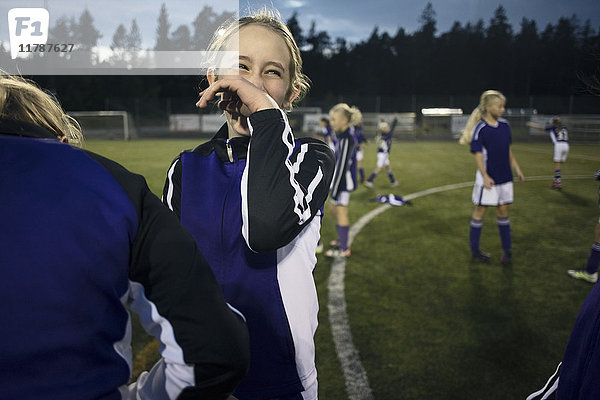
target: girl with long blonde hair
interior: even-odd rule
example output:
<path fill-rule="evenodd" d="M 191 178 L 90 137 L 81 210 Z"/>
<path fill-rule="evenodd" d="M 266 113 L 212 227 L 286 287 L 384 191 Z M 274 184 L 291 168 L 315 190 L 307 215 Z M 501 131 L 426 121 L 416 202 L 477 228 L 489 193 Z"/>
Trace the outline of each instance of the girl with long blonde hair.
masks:
<path fill-rule="evenodd" d="M 508 123 L 502 116 L 505 110 L 506 99 L 503 94 L 495 90 L 488 90 L 481 95 L 479 104 L 473 111 L 468 121 L 465 129 L 460 139 L 460 144 L 469 144 L 477 165 L 476 180 L 473 191 L 472 200 L 475 206 L 470 223 L 470 246 L 473 258 L 481 262 L 489 262 L 491 254 L 482 251 L 479 246 L 484 216 L 488 206 L 496 207 L 497 222 L 501 239 L 502 249 L 501 264 L 508 264 L 512 262 L 511 239 L 511 233 L 507 206 L 513 202 L 513 176 L 511 166 L 521 182 L 525 178 L 510 147 L 512 141 L 511 130 Z"/>

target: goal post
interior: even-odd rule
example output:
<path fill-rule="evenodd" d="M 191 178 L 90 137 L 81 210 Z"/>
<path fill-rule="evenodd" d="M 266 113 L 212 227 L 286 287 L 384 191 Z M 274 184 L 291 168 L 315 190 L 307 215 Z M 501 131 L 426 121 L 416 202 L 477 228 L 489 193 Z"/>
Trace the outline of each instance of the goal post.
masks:
<path fill-rule="evenodd" d="M 81 126 L 83 134 L 86 139 L 90 138 L 117 139 L 129 140 L 133 138 L 134 134 L 133 120 L 127 111 L 74 111 L 67 114 L 76 119 Z"/>

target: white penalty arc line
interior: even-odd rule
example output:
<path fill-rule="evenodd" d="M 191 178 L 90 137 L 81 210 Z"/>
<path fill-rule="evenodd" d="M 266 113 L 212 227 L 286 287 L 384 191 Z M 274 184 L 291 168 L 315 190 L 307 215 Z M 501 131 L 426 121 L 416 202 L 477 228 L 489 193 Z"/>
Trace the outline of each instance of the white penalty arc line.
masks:
<path fill-rule="evenodd" d="M 366 372 L 361 362 L 359 353 L 354 345 L 350 328 L 345 297 L 345 280 L 346 258 L 342 257 L 333 258 L 328 284 L 328 304 L 329 320 L 336 352 L 344 375 L 347 394 L 350 400 L 372 400 L 373 396 Z M 385 204 L 372 210 L 363 216 L 349 229 L 349 246 L 361 230 L 375 217 L 393 206 Z M 403 196 L 406 201 L 432 194 L 452 190 L 473 186 L 474 181 L 446 185 L 428 189 Z M 562 179 L 593 179 L 593 175 L 564 175 Z M 535 176 L 525 178 L 529 181 L 552 180 L 553 176 Z"/>

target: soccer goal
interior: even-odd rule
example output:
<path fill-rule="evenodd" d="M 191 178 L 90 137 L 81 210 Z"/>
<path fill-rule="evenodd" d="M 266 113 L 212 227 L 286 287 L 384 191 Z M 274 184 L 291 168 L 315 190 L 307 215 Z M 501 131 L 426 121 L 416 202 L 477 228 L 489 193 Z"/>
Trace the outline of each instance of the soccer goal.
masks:
<path fill-rule="evenodd" d="M 101 139 L 118 139 L 129 140 L 135 137 L 135 130 L 133 120 L 128 112 L 124 111 L 78 111 L 67 113 L 77 120 L 81 126 L 83 134 L 86 139 L 96 138 Z"/>

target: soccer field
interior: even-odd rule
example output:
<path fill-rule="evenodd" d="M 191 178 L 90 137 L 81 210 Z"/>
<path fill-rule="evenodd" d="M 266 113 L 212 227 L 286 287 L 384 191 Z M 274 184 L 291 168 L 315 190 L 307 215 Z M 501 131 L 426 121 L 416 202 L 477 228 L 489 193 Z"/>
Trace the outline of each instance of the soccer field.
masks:
<path fill-rule="evenodd" d="M 513 264 L 507 268 L 500 265 L 500 241 L 493 208 L 488 211 L 483 222 L 482 248 L 494 256 L 489 266 L 471 262 L 468 241 L 469 221 L 472 210 L 470 185 L 415 197 L 413 206 L 389 207 L 366 224 L 354 239 L 351 256 L 345 264 L 345 299 L 352 338 L 375 399 L 502 399 L 523 398 L 540 388 L 559 362 L 575 318 L 592 284 L 571 279 L 566 274 L 567 269 L 581 267 L 586 261 L 593 239 L 593 230 L 598 218 L 598 182 L 593 180 L 593 174 L 600 166 L 600 146 L 572 145 L 568 161 L 563 167 L 563 191 L 552 191 L 550 186 L 553 169 L 551 144 L 515 143 L 512 150 L 528 180 L 515 184 L 515 203 L 509 208 L 513 240 Z M 390 160 L 400 186 L 391 188 L 384 172 L 380 174 L 373 189 L 362 187 L 352 194 L 349 210 L 351 223 L 382 205 L 372 201 L 377 194 L 411 195 L 427 189 L 474 181 L 475 163 L 467 148 L 452 142 L 394 142 Z M 186 140 L 140 140 L 131 142 L 109 141 L 88 141 L 87 148 L 120 162 L 128 168 L 145 176 L 151 189 L 160 196 L 166 171 L 172 159 L 183 149 L 194 147 L 198 142 Z M 319 255 L 315 275 L 320 301 L 319 328 L 316 335 L 320 399 L 347 399 L 344 374 L 337 357 L 329 323 L 328 286 L 332 261 Z M 156 346 L 147 346 L 148 339 L 136 328 L 135 375 L 156 358 Z M 326 206 L 322 232 L 324 244 L 335 238 L 335 224 Z M 375 167 L 376 147 L 371 143 L 366 146 L 364 163 L 367 174 Z"/>

